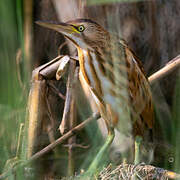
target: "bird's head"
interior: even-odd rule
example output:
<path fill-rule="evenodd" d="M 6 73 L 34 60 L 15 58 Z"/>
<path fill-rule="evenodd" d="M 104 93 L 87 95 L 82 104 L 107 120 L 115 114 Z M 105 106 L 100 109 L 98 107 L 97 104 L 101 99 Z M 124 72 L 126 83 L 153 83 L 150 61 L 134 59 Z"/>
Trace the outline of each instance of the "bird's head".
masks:
<path fill-rule="evenodd" d="M 97 23 L 89 19 L 78 19 L 70 21 L 69 21 L 65 23 L 57 23 L 59 24 L 46 22 L 41 21 L 37 21 L 36 23 L 44 27 L 55 30 L 56 31 L 61 33 L 73 42 L 76 46 L 81 48 L 84 49 L 90 48 L 92 49 L 97 47 L 101 47 L 105 46 L 109 38 L 109 33 Z"/>

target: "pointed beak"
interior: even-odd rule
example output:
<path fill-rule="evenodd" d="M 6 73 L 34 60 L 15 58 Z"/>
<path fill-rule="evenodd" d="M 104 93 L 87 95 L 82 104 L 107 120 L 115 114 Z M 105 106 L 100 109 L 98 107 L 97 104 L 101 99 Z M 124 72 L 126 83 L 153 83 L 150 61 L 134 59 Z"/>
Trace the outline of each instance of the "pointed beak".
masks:
<path fill-rule="evenodd" d="M 44 27 L 54 30 L 63 34 L 67 36 L 72 35 L 70 34 L 76 33 L 75 28 L 72 26 L 66 23 L 58 23 L 58 24 L 47 22 L 40 21 L 36 21 L 36 25 L 37 24 Z"/>

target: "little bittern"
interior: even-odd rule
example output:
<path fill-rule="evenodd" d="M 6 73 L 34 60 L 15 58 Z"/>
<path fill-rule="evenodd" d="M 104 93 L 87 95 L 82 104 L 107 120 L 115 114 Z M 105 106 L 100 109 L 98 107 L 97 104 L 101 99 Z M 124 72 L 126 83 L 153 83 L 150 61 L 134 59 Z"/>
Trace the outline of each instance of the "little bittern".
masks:
<path fill-rule="evenodd" d="M 114 137 L 114 128 L 127 135 L 132 133 L 134 137 L 136 136 L 140 136 L 144 137 L 145 131 L 153 128 L 153 107 L 150 87 L 142 66 L 136 55 L 128 47 L 125 41 L 116 36 L 111 34 L 95 22 L 89 19 L 77 19 L 75 20 L 56 24 L 38 21 L 37 24 L 57 31 L 63 34 L 67 38 L 72 41 L 77 48 L 81 72 L 85 81 L 89 87 L 94 99 L 97 104 L 100 113 L 106 124 L 108 131 L 108 136 L 104 146 L 103 146 L 98 154 L 96 160 L 103 156 L 103 153 L 111 143 Z M 90 169 L 96 169 L 98 164 L 97 160 L 91 164 Z"/>

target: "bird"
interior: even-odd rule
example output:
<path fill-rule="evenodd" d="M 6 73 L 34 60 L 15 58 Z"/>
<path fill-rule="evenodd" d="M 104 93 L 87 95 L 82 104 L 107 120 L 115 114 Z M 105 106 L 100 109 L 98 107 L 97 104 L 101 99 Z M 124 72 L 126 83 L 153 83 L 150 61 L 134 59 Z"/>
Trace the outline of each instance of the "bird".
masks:
<path fill-rule="evenodd" d="M 144 138 L 146 131 L 152 130 L 154 125 L 154 110 L 151 89 L 146 75 L 140 60 L 123 39 L 117 35 L 108 31 L 96 22 L 90 19 L 76 19 L 71 21 L 54 23 L 55 22 L 36 21 L 37 24 L 56 31 L 62 34 L 74 44 L 77 49 L 80 68 L 80 73 L 82 74 L 84 81 L 92 94 L 93 98 L 96 103 L 101 116 L 105 122 L 108 132 L 107 138 L 104 144 L 98 153 L 95 159 L 91 164 L 88 171 L 92 172 L 96 170 L 104 153 L 110 146 L 114 138 L 114 129 L 116 129 L 127 136 L 132 135 L 133 138 L 138 137 Z"/>

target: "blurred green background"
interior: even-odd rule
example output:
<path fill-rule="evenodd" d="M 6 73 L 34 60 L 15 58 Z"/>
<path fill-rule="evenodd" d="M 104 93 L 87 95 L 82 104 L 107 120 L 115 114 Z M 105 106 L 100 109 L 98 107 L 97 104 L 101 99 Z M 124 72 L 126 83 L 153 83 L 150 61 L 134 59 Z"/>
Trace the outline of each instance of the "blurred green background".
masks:
<path fill-rule="evenodd" d="M 20 85 L 18 78 L 18 74 L 17 69 L 18 63 L 16 57 L 19 49 L 23 47 L 23 41 L 22 43 L 23 35 L 22 23 L 23 19 L 22 12 L 21 1 L 2 0 L 0 3 L 0 158 L 1 156 L 0 165 L 1 173 L 6 161 L 6 160 L 15 156 L 16 150 L 18 131 L 20 123 L 25 121 L 25 114 L 26 98 L 23 92 L 24 91 Z"/>

